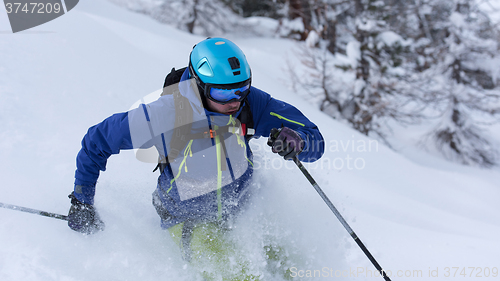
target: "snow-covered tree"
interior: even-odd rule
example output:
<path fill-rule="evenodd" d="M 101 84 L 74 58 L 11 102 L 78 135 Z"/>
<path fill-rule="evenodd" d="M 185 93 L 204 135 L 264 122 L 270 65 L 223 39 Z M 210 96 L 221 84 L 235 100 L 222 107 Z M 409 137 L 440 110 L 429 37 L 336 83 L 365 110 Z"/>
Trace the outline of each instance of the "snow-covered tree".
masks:
<path fill-rule="evenodd" d="M 329 42 L 321 39 L 317 49 L 303 48 L 299 56 L 308 70 L 305 74 L 295 74 L 294 81 L 316 97 L 321 110 L 336 118 L 345 120 L 355 129 L 367 135 L 374 134 L 384 139 L 387 131 L 386 121 L 390 119 L 405 123 L 415 123 L 421 116 L 422 104 L 413 101 L 418 98 L 414 93 L 404 77 L 408 75 L 405 69 L 401 67 L 405 60 L 404 54 L 408 52 L 410 42 L 391 30 L 388 24 L 383 20 L 391 10 L 382 1 L 364 0 L 353 1 L 350 12 L 346 10 L 344 4 L 342 11 L 347 12 L 347 16 L 338 13 L 343 29 L 350 34 L 342 40 L 348 42 L 343 46 L 339 45 L 339 49 L 343 49 L 347 56 L 340 55 L 334 56 L 328 50 Z"/>
<path fill-rule="evenodd" d="M 349 88 L 350 93 L 345 101 L 343 101 L 341 114 L 355 129 L 367 135 L 374 133 L 383 138 L 386 130 L 384 122 L 389 118 L 401 122 L 409 123 L 415 121 L 420 115 L 420 108 L 412 101 L 415 97 L 400 77 L 407 75 L 401 66 L 404 61 L 404 53 L 408 51 L 408 42 L 399 35 L 391 30 L 391 26 L 385 21 L 392 13 L 391 7 L 379 0 L 354 0 L 355 16 L 350 24 L 353 40 L 346 45 L 346 52 L 349 57 L 356 60 L 352 65 L 355 75 L 353 86 Z"/>
<path fill-rule="evenodd" d="M 328 42 L 328 50 L 333 53 L 336 53 L 337 27 L 337 11 L 341 11 L 340 6 L 345 5 L 350 6 L 345 0 L 286 0 L 280 11 L 281 16 L 280 21 L 279 35 L 303 41 L 307 40 L 314 41 L 314 45 L 319 42 L 315 38 L 320 38 Z"/>
<path fill-rule="evenodd" d="M 223 34 L 237 26 L 240 17 L 221 1 L 205 0 L 183 0 L 179 1 L 167 0 L 163 0 L 157 9 L 153 9 L 151 12 L 153 16 L 160 21 L 176 25 L 180 30 L 186 30 L 191 33 L 202 34 L 208 36 L 215 34 Z"/>
<path fill-rule="evenodd" d="M 110 0 L 116 3 L 127 7 L 141 13 L 147 14 L 161 22 L 173 25 L 180 29 L 191 33 L 202 34 L 206 36 L 211 36 L 215 34 L 223 34 L 229 31 L 233 31 L 242 26 L 241 22 L 241 18 L 228 4 L 232 1 L 212 0 L 160 0 L 156 1 L 148 0 Z"/>
<path fill-rule="evenodd" d="M 430 45 L 427 51 L 432 50 L 432 63 L 422 72 L 421 77 L 428 79 L 427 88 L 427 100 L 441 111 L 440 123 L 431 133 L 432 137 L 440 150 L 447 158 L 455 160 L 465 164 L 477 164 L 481 166 L 490 166 L 496 163 L 497 151 L 488 139 L 484 129 L 484 125 L 495 121 L 500 112 L 500 85 L 498 79 L 500 75 L 500 55 L 498 43 L 494 38 L 495 31 L 492 27 L 488 16 L 480 11 L 473 0 L 454 0 L 447 3 L 452 5 L 445 21 L 433 24 L 440 26 L 446 37 L 433 39 L 440 40 Z"/>
<path fill-rule="evenodd" d="M 447 157 L 467 164 L 476 163 L 483 166 L 489 166 L 495 163 L 496 152 L 482 130 L 484 124 L 494 122 L 499 110 L 499 100 L 500 54 L 497 40 L 498 32 L 490 23 L 488 16 L 479 10 L 473 0 L 454 0 L 450 1 L 436 0 L 357 0 L 348 2 L 325 1 L 335 11 L 324 15 L 335 15 L 336 28 L 343 31 L 336 34 L 336 50 L 348 56 L 347 62 L 327 52 L 325 40 L 320 40 L 317 49 L 303 48 L 299 56 L 309 72 L 301 75 L 296 74 L 295 80 L 317 99 L 320 109 L 337 118 L 346 120 L 352 127 L 365 134 L 375 133 L 383 138 L 388 129 L 384 120 L 391 119 L 408 124 L 426 117 L 435 117 L 436 110 L 425 116 L 421 113 L 424 107 L 437 108 L 440 123 L 431 133 L 433 142 Z M 343 69 L 345 73 L 338 73 L 339 69 Z"/>
<path fill-rule="evenodd" d="M 226 5 L 230 7 L 236 12 L 244 17 L 256 16 L 273 18 L 276 19 L 283 17 L 283 12 L 282 10 L 285 4 L 286 0 L 222 0 Z"/>

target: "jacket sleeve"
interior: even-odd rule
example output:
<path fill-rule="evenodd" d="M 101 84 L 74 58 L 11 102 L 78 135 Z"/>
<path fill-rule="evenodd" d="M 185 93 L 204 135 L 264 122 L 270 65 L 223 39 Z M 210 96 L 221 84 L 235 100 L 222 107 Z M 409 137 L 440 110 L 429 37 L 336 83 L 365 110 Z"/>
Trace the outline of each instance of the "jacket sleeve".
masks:
<path fill-rule="evenodd" d="M 93 204 L 95 191 L 95 185 L 99 176 L 100 171 L 105 171 L 107 160 L 112 154 L 117 154 L 123 149 L 133 149 L 132 144 L 129 127 L 128 117 L 128 113 L 119 113 L 111 116 L 100 123 L 90 128 L 82 141 L 82 148 L 79 152 L 76 159 L 77 169 L 75 175 L 75 187 L 74 194 L 80 202 L 88 204 Z"/>
<path fill-rule="evenodd" d="M 252 87 L 249 97 L 250 106 L 252 109 L 252 113 L 254 121 L 254 125 L 256 130 L 255 137 L 269 137 L 271 128 L 279 128 L 283 126 L 288 127 L 298 132 L 304 141 L 305 145 L 303 150 L 298 156 L 299 160 L 306 162 L 313 162 L 321 158 L 324 152 L 324 140 L 317 126 L 306 117 L 295 107 L 285 102 L 273 98 L 268 94 L 256 88 Z"/>

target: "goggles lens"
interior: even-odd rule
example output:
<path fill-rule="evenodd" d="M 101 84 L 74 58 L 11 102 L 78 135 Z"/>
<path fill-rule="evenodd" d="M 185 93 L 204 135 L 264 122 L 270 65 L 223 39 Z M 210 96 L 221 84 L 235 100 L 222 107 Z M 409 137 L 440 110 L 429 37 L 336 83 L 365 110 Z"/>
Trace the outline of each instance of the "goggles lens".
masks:
<path fill-rule="evenodd" d="M 247 85 L 234 89 L 222 89 L 214 87 L 211 87 L 209 93 L 210 96 L 213 100 L 225 103 L 232 100 L 241 100 L 248 94 L 250 86 L 248 83 Z"/>

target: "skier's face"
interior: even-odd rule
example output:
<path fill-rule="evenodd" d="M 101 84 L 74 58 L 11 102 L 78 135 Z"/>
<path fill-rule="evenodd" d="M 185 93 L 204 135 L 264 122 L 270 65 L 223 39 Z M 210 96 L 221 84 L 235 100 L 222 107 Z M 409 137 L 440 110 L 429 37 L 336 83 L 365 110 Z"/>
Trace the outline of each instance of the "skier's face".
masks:
<path fill-rule="evenodd" d="M 207 98 L 206 100 L 209 108 L 207 108 L 211 111 L 228 115 L 234 115 L 239 110 L 241 103 L 241 102 L 236 101 L 225 104 L 224 105 L 214 102 Z"/>

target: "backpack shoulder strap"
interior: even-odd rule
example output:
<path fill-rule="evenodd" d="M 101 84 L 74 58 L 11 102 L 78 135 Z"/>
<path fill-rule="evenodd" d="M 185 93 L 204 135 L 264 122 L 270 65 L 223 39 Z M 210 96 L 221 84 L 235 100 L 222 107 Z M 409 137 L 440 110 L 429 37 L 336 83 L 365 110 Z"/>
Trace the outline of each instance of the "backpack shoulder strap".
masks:
<path fill-rule="evenodd" d="M 240 121 L 245 138 L 247 142 L 252 138 L 255 133 L 253 118 L 253 115 L 250 106 L 250 104 L 247 98 L 244 99 L 244 104 L 241 112 L 238 118 Z"/>
<path fill-rule="evenodd" d="M 175 159 L 179 154 L 182 149 L 186 146 L 189 141 L 189 136 L 191 133 L 191 129 L 193 118 L 193 110 L 188 99 L 180 94 L 180 92 L 174 93 L 175 113 L 174 132 L 170 144 L 170 150 L 168 153 L 168 159 Z"/>
<path fill-rule="evenodd" d="M 179 69 L 172 68 L 170 73 L 166 76 L 164 84 L 163 90 L 160 96 L 169 95 L 173 95 L 175 107 L 175 115 L 174 130 L 170 144 L 170 148 L 165 158 L 166 159 L 159 159 L 159 163 L 153 171 L 155 171 L 159 168 L 161 174 L 169 163 L 168 159 L 175 159 L 179 154 L 182 149 L 186 146 L 189 141 L 188 137 L 191 132 L 191 128 L 193 117 L 193 110 L 188 99 L 181 94 L 178 85 L 183 74 L 187 67 Z"/>

